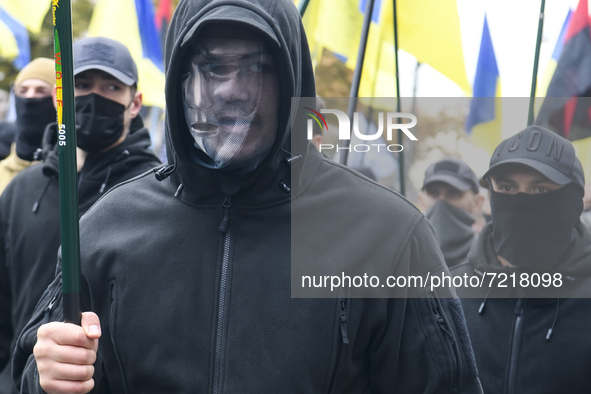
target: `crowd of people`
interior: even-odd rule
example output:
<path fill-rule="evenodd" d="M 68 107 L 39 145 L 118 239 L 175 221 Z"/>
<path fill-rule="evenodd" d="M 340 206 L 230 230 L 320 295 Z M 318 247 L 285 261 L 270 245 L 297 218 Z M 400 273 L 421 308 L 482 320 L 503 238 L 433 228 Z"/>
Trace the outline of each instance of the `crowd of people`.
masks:
<path fill-rule="evenodd" d="M 290 0 L 181 0 L 172 19 L 166 44 L 167 163 L 162 164 L 150 148 L 150 134 L 143 124 L 137 67 L 127 48 L 115 40 L 99 37 L 81 39 L 74 44 L 74 66 L 81 261 L 81 326 L 63 322 L 60 243 L 58 154 L 53 61 L 37 58 L 20 72 L 14 85 L 17 114 L 15 138 L 8 157 L 0 163 L 0 349 L 0 393 L 184 393 L 188 392 L 261 393 L 588 393 L 591 386 L 586 374 L 591 358 L 591 346 L 585 334 L 591 279 L 591 233 L 586 224 L 585 174 L 571 142 L 539 126 L 530 126 L 499 144 L 481 180 L 466 163 L 454 157 L 441 160 L 428 167 L 419 199 L 424 214 L 401 195 L 378 184 L 369 173 L 342 166 L 318 152 L 322 128 L 315 129 L 311 141 L 294 110 L 300 98 L 314 101 L 318 110 L 325 104 L 317 97 L 311 58 L 299 13 Z M 294 260 L 323 271 L 376 265 L 394 275 L 474 278 L 485 286 L 408 287 L 387 297 L 356 297 L 346 289 L 324 298 L 293 297 Z"/>

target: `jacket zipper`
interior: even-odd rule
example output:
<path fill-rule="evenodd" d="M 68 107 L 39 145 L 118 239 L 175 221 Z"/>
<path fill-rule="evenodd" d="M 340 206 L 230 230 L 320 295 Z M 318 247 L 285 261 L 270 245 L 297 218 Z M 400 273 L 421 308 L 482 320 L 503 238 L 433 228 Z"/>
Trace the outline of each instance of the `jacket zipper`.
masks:
<path fill-rule="evenodd" d="M 340 340 L 337 345 L 337 353 L 335 359 L 335 363 L 334 370 L 330 384 L 328 393 L 334 393 L 336 389 L 337 385 L 337 381 L 339 373 L 344 361 L 343 362 L 346 351 L 342 348 L 349 343 L 348 334 L 347 307 L 347 303 L 346 299 L 340 299 L 339 302 L 340 307 L 339 322 Z"/>
<path fill-rule="evenodd" d="M 460 374 L 461 370 L 458 345 L 453 334 L 448 327 L 445 319 L 442 315 L 439 304 L 435 298 L 431 295 L 430 300 L 433 313 L 434 313 L 437 324 L 444 335 L 452 361 L 452 383 L 453 387 L 457 387 L 460 380 Z"/>
<path fill-rule="evenodd" d="M 219 231 L 224 234 L 224 244 L 219 296 L 218 315 L 216 331 L 215 359 L 214 362 L 214 373 L 213 394 L 220 394 L 221 369 L 222 361 L 223 333 L 226 298 L 227 280 L 229 262 L 231 233 L 229 227 L 231 201 L 230 196 L 225 195 L 223 204 L 224 210 L 224 215 L 219 227 Z"/>
<path fill-rule="evenodd" d="M 512 341 L 510 351 L 510 359 L 507 386 L 507 392 L 511 394 L 515 392 L 516 380 L 516 374 L 517 364 L 519 353 L 519 346 L 522 328 L 523 300 L 522 298 L 519 298 L 515 306 L 515 321 L 514 325 Z"/>
<path fill-rule="evenodd" d="M 349 344 L 347 329 L 347 325 L 346 306 L 346 300 L 345 302 L 344 300 L 340 302 L 341 308 L 340 318 L 339 322 L 342 340 L 342 344 Z"/>
<path fill-rule="evenodd" d="M 46 324 L 50 322 L 52 317 L 51 315 L 54 308 L 59 301 L 59 297 L 61 294 L 61 286 L 57 286 L 57 287 L 53 289 L 51 299 L 47 305 L 43 310 L 42 315 L 38 315 L 41 319 L 41 325 Z M 26 340 L 25 343 L 29 344 L 36 342 L 37 329 L 31 329 L 34 327 L 30 327 L 28 330 L 21 333 Z M 31 324 L 35 320 L 37 320 L 37 316 L 35 314 L 31 317 L 31 321 L 27 324 Z M 42 296 L 43 299 L 45 297 L 45 293 Z M 21 339 L 17 342 L 20 343 Z M 47 291 L 51 288 L 49 288 L 45 291 Z M 59 312 L 57 315 L 59 316 Z"/>
<path fill-rule="evenodd" d="M 127 383 L 120 355 L 118 349 L 117 345 L 115 323 L 116 319 L 117 297 L 116 291 L 117 291 L 115 282 L 111 282 L 110 285 L 111 289 L 110 290 L 111 295 L 110 316 L 109 323 L 110 333 L 111 345 L 113 349 L 114 355 L 119 368 L 120 376 L 123 387 L 123 393 L 127 393 L 129 392 Z"/>

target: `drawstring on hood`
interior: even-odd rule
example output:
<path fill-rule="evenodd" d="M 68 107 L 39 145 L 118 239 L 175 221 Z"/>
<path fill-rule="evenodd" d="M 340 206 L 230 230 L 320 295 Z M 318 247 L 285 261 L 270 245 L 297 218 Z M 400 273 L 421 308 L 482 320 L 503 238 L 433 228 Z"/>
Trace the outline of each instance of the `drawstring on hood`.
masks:
<path fill-rule="evenodd" d="M 292 155 L 291 152 L 287 151 L 287 150 L 282 148 L 281 151 L 286 154 L 290 156 L 289 157 L 285 159 L 285 164 L 290 167 L 297 164 L 303 157 L 301 156 L 303 155 Z"/>
<path fill-rule="evenodd" d="M 481 315 L 485 307 L 487 301 L 492 289 L 492 286 L 487 292 L 484 299 L 483 300 L 479 308 L 478 313 Z"/>
<path fill-rule="evenodd" d="M 291 192 L 291 188 L 282 180 L 279 180 L 278 185 L 279 183 L 279 185 L 285 193 L 289 194 Z"/>
<path fill-rule="evenodd" d="M 291 169 L 294 166 L 298 164 L 303 157 L 301 156 L 303 155 L 292 155 L 291 152 L 290 152 L 283 148 L 280 148 L 282 152 L 289 156 L 290 157 L 288 157 L 284 159 L 284 163 L 287 167 Z M 278 180 L 278 184 L 282 191 L 283 191 L 287 194 L 291 193 L 291 187 L 282 179 Z"/>
<path fill-rule="evenodd" d="M 110 178 L 112 169 L 112 165 L 109 165 L 107 172 L 106 177 L 104 181 L 101 185 L 99 189 L 99 193 L 101 194 L 105 192 L 106 187 Z M 129 151 L 125 149 L 114 159 L 112 163 L 116 163 L 131 155 Z"/>
<path fill-rule="evenodd" d="M 182 182 L 177 189 L 173 197 L 180 198 L 181 195 L 184 188 L 184 186 Z"/>
<path fill-rule="evenodd" d="M 168 164 L 162 165 L 164 166 L 154 168 L 155 178 L 160 182 L 164 180 L 174 173 L 176 169 L 176 165 L 174 163 L 170 165 Z"/>
<path fill-rule="evenodd" d="M 42 160 L 43 156 L 42 158 L 43 149 L 41 148 L 37 148 L 33 155 L 33 159 L 34 161 L 38 161 Z"/>
<path fill-rule="evenodd" d="M 553 330 L 557 321 L 558 314 L 560 305 L 560 300 L 557 289 L 555 287 L 556 295 L 556 310 L 554 319 L 551 327 L 550 327 L 546 336 L 546 340 L 548 341 L 551 339 L 553 332 Z"/>
<path fill-rule="evenodd" d="M 51 177 L 48 177 L 47 181 L 39 196 L 37 200 L 34 204 L 32 210 L 33 213 L 36 213 L 38 210 L 39 205 L 48 187 L 52 180 Z"/>
<path fill-rule="evenodd" d="M 160 183 L 169 177 L 175 172 L 176 168 L 175 164 L 170 165 L 165 163 L 164 165 L 154 168 L 155 177 Z M 174 198 L 180 198 L 184 188 L 184 184 L 180 181 L 179 185 L 174 194 Z"/>
<path fill-rule="evenodd" d="M 100 194 L 104 193 L 105 189 L 111 173 L 112 167 L 113 166 L 109 166 L 108 168 L 106 177 L 104 181 L 101 185 L 99 191 Z"/>

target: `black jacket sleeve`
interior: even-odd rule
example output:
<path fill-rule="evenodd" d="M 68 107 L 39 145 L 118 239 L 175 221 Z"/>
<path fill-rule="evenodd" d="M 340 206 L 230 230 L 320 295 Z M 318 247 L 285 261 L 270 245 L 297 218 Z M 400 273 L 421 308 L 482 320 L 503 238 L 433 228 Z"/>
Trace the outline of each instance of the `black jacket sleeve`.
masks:
<path fill-rule="evenodd" d="M 0 371 L 4 369 L 9 362 L 10 356 L 10 347 L 13 336 L 12 327 L 12 312 L 11 289 L 9 277 L 8 263 L 6 259 L 6 255 L 5 226 L 2 207 L 4 206 L 4 199 L 0 198 L 0 244 L 3 248 L 0 252 Z"/>
<path fill-rule="evenodd" d="M 408 298 L 392 298 L 386 301 L 383 312 L 383 323 L 372 340 L 371 365 L 376 366 L 372 370 L 372 392 L 433 393 L 482 393 L 474 356 L 461 304 L 453 289 L 447 288 L 432 289 L 428 285 L 423 287 L 417 286 L 407 287 Z M 432 226 L 424 219 L 417 226 L 411 239 L 402 252 L 397 265 L 396 275 L 419 275 L 424 278 L 435 275 L 449 275 L 437 243 Z M 400 352 L 393 352 L 389 349 L 398 348 Z"/>
<path fill-rule="evenodd" d="M 36 307 L 32 317 L 21 333 L 17 341 L 17 346 L 15 350 L 12 364 L 13 372 L 13 378 L 17 387 L 24 393 L 38 394 L 45 393 L 41 388 L 39 384 L 39 377 L 33 352 L 37 339 L 37 331 L 41 325 L 54 321 L 63 321 L 62 282 L 61 264 L 58 263 L 56 278 L 48 287 Z M 110 393 L 107 382 L 102 382 L 103 375 L 102 370 L 102 358 L 99 350 L 95 364 L 95 373 L 93 377 L 95 381 L 95 386 L 91 393 L 98 393 L 105 394 Z"/>
<path fill-rule="evenodd" d="M 25 393 L 43 393 L 40 387 L 37 389 L 39 378 L 33 354 L 33 349 L 37 340 L 37 331 L 41 325 L 54 321 L 62 321 L 63 317 L 61 291 L 61 272 L 48 287 L 43 294 L 36 307 L 31 318 L 19 336 L 14 353 L 12 362 L 13 374 L 13 379 L 18 389 Z"/>

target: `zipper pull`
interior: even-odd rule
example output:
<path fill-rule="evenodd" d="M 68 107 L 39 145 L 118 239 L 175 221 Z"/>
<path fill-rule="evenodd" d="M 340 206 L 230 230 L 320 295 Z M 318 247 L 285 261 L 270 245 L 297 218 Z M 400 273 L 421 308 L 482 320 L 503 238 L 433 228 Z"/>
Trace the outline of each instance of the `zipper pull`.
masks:
<path fill-rule="evenodd" d="M 58 296 L 54 296 L 51 300 L 47 307 L 46 307 L 44 315 L 42 322 L 42 324 L 45 324 L 49 322 L 49 316 L 54 306 L 57 301 Z"/>
<path fill-rule="evenodd" d="M 229 195 L 225 195 L 223 204 L 224 210 L 224 215 L 221 222 L 219 227 L 219 231 L 224 233 L 226 232 L 228 228 L 228 224 L 230 217 L 229 213 L 230 213 L 231 200 Z"/>
<path fill-rule="evenodd" d="M 345 301 L 341 301 L 341 305 L 340 324 L 340 328 L 342 336 L 342 340 L 344 344 L 349 344 L 347 329 L 346 305 Z"/>
<path fill-rule="evenodd" d="M 430 302 L 431 304 L 432 310 L 436 317 L 436 319 L 439 325 L 443 328 L 445 327 L 445 325 L 444 321 L 439 312 L 437 303 L 436 302 L 433 298 L 430 298 Z"/>
<path fill-rule="evenodd" d="M 56 296 L 54 296 L 50 302 L 47 307 L 47 311 L 50 312 L 53 308 L 56 302 L 58 297 Z"/>
<path fill-rule="evenodd" d="M 453 334 L 447 327 L 445 321 L 442 316 L 438 308 L 437 302 L 436 302 L 434 298 L 430 298 L 430 302 L 432 307 L 433 313 L 435 314 L 436 320 L 441 329 L 447 334 L 452 342 L 455 343 L 455 338 Z"/>

